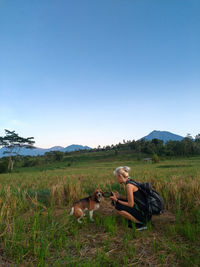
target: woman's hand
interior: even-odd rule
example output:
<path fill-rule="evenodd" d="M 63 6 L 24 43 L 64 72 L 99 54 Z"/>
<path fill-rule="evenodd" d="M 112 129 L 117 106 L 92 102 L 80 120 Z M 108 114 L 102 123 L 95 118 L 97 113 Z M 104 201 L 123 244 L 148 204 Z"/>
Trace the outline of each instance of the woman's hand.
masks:
<path fill-rule="evenodd" d="M 118 200 L 117 197 L 116 193 L 113 193 L 113 196 L 110 196 L 110 199 L 116 202 Z"/>

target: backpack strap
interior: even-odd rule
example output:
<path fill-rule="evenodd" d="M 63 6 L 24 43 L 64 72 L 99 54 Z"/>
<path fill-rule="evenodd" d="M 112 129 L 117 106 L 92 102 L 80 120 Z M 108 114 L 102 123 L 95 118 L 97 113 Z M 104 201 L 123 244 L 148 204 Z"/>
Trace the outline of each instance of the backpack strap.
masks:
<path fill-rule="evenodd" d="M 129 178 L 126 183 L 127 184 L 125 185 L 130 184 L 134 185 L 139 188 L 137 189 L 140 189 L 140 187 L 139 183 Z"/>

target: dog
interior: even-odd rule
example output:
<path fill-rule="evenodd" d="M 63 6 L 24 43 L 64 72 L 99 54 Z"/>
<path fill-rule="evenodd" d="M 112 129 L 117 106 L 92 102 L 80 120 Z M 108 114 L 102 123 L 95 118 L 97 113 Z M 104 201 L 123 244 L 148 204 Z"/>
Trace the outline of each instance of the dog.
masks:
<path fill-rule="evenodd" d="M 89 211 L 90 220 L 93 221 L 94 221 L 93 216 L 93 212 L 98 209 L 99 209 L 100 205 L 100 202 L 104 194 L 102 190 L 100 189 L 96 189 L 92 195 L 75 202 L 71 210 L 70 215 L 74 215 L 77 219 L 78 223 L 82 223 L 82 219 L 85 215 L 85 211 Z"/>

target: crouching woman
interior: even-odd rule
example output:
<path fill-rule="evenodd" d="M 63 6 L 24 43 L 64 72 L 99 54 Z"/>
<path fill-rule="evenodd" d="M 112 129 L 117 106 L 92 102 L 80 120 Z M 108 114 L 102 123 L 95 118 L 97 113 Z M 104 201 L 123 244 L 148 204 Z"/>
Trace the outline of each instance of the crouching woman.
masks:
<path fill-rule="evenodd" d="M 125 184 L 126 188 L 127 199 L 125 199 L 117 198 L 117 195 L 113 192 L 113 196 L 109 197 L 115 202 L 115 208 L 117 213 L 122 216 L 128 219 L 129 224 L 128 224 L 130 228 L 132 226 L 132 222 L 134 222 L 137 230 L 142 230 L 147 229 L 146 224 L 148 220 L 143 211 L 139 209 L 138 205 L 134 202 L 134 196 L 144 202 L 145 202 L 144 196 L 142 194 L 139 190 L 137 186 L 133 185 L 130 180 L 129 175 L 130 168 L 126 166 L 122 167 L 119 167 L 115 169 L 114 174 L 116 176 L 117 180 L 120 184 Z"/>

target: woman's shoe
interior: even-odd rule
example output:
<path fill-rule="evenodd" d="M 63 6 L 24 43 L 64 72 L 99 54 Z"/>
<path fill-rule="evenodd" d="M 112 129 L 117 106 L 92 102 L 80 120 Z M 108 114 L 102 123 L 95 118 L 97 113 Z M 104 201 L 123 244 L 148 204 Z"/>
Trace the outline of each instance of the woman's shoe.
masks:
<path fill-rule="evenodd" d="M 136 230 L 141 231 L 142 230 L 146 230 L 147 228 L 147 226 L 143 223 L 135 223 L 135 226 Z M 130 220 L 128 220 L 128 226 L 129 228 L 133 228 L 132 223 L 134 223 Z"/>
<path fill-rule="evenodd" d="M 136 230 L 140 231 L 148 229 L 147 228 L 147 226 L 143 223 L 135 223 Z"/>

